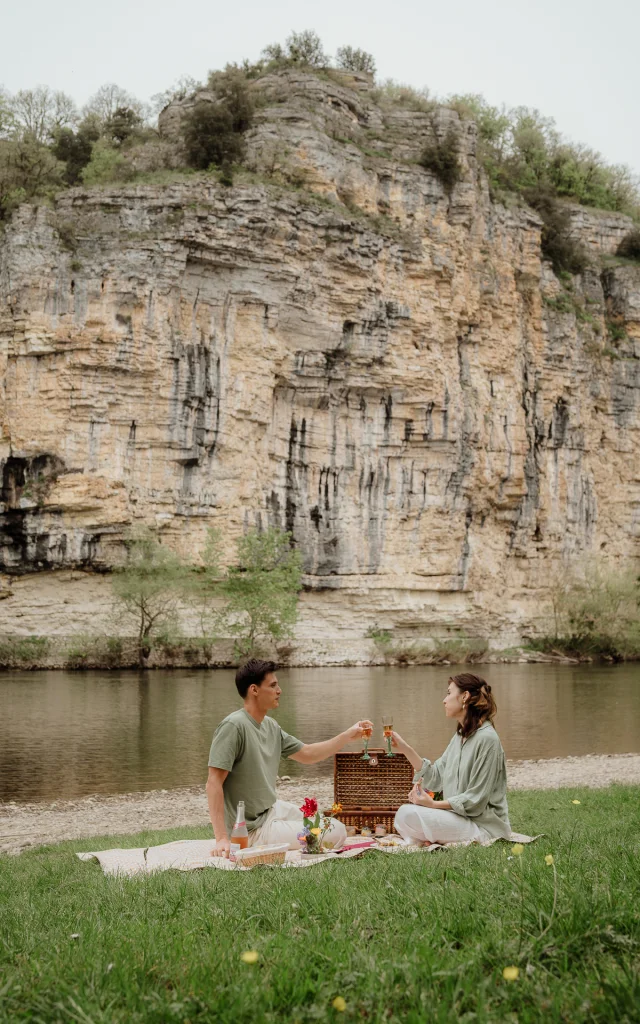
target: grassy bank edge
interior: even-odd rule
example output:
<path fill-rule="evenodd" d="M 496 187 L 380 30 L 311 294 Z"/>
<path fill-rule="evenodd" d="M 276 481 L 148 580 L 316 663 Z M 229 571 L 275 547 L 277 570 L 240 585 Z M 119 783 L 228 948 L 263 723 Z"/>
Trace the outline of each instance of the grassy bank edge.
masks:
<path fill-rule="evenodd" d="M 294 644 L 260 650 L 258 654 L 274 659 L 283 667 L 323 667 L 453 665 L 472 664 L 548 664 L 611 663 L 640 660 L 640 655 L 622 658 L 606 653 L 586 653 L 544 640 L 529 641 L 525 644 L 499 649 L 490 649 L 481 641 L 452 640 L 448 642 L 427 638 L 423 640 L 391 644 L 369 637 L 370 656 L 336 659 L 328 655 L 297 654 Z M 139 669 L 135 638 L 130 637 L 101 637 L 92 642 L 74 636 L 0 635 L 0 671 L 33 671 L 57 669 L 71 671 L 122 670 Z M 214 652 L 197 637 L 169 645 L 156 644 L 143 670 L 180 668 L 199 669 L 227 669 L 237 667 L 238 661 L 231 650 Z"/>

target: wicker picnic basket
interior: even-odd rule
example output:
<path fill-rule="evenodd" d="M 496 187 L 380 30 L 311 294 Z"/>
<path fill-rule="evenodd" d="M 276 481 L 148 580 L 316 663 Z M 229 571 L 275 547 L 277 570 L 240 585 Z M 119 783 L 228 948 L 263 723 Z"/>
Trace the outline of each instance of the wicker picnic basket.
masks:
<path fill-rule="evenodd" d="M 388 831 L 392 831 L 395 814 L 399 806 L 407 801 L 412 786 L 413 772 L 412 766 L 405 756 L 397 753 L 392 757 L 387 757 L 384 749 L 369 748 L 371 761 L 363 761 L 361 752 L 341 752 L 334 756 L 334 801 L 342 805 L 342 810 L 333 815 L 346 825 L 360 828 L 367 826 L 372 829 L 378 824 L 384 825 Z"/>

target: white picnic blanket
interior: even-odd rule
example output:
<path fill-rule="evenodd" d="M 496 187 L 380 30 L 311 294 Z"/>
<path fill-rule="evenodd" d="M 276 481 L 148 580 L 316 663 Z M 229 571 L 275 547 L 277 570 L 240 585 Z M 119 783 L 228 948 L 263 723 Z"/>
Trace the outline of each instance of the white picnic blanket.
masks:
<path fill-rule="evenodd" d="M 213 839 L 177 841 L 147 848 L 115 849 L 101 851 L 76 853 L 81 861 L 98 861 L 105 875 L 132 876 L 170 869 L 185 871 L 206 868 L 241 871 L 254 870 L 250 868 L 243 868 L 225 858 L 211 856 Z M 285 863 L 277 867 L 290 868 L 308 867 L 334 859 L 343 860 L 361 856 L 372 851 L 395 854 L 402 853 L 429 853 L 448 848 L 442 845 L 434 844 L 425 847 L 401 845 L 393 847 L 374 846 L 366 848 L 358 847 L 349 850 L 347 841 L 347 848 L 341 853 L 330 851 L 321 856 L 305 857 L 298 851 L 288 851 L 285 856 Z M 515 843 L 531 843 L 540 836 L 533 837 L 512 833 L 509 841 Z M 473 845 L 469 843 L 454 843 L 447 846 Z"/>

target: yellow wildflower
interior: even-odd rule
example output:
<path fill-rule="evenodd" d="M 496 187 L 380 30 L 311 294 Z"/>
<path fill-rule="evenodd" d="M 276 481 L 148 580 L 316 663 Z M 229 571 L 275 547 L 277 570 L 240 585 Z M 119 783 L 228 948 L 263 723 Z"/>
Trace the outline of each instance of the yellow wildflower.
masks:
<path fill-rule="evenodd" d="M 338 996 L 333 999 L 332 1005 L 334 1009 L 340 1012 L 345 1012 L 347 1004 L 345 1000 L 342 996 Z"/>
<path fill-rule="evenodd" d="M 251 951 L 246 951 L 241 954 L 241 960 L 245 963 L 250 964 L 254 964 L 258 961 L 259 957 L 259 953 L 254 950 L 249 950 Z"/>
<path fill-rule="evenodd" d="M 321 831 L 320 827 L 316 827 L 311 829 L 310 830 L 311 834 L 316 835 L 320 835 Z"/>
<path fill-rule="evenodd" d="M 516 966 L 508 966 L 503 969 L 503 978 L 507 981 L 515 981 L 519 978 L 520 969 Z"/>
<path fill-rule="evenodd" d="M 549 866 L 553 865 L 554 861 L 554 859 L 552 854 L 548 854 L 546 855 L 545 856 L 545 862 L 547 866 Z"/>
<path fill-rule="evenodd" d="M 578 805 L 582 802 L 580 800 L 574 799 L 573 801 L 572 799 L 572 804 L 577 805 Z"/>
<path fill-rule="evenodd" d="M 518 856 L 522 854 L 524 850 L 524 846 L 520 843 L 516 843 L 512 848 L 512 854 Z"/>
<path fill-rule="evenodd" d="M 332 805 L 331 812 L 332 814 L 336 814 L 341 812 L 342 810 L 342 805 L 339 803 L 335 803 Z"/>

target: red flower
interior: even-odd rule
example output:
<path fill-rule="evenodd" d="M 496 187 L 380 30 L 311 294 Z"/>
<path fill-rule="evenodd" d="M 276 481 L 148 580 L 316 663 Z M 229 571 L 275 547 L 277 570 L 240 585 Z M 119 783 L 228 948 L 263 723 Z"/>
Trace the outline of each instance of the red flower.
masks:
<path fill-rule="evenodd" d="M 317 813 L 318 805 L 316 800 L 312 798 L 305 798 L 304 802 L 300 809 L 304 817 L 308 818 L 312 817 Z"/>

